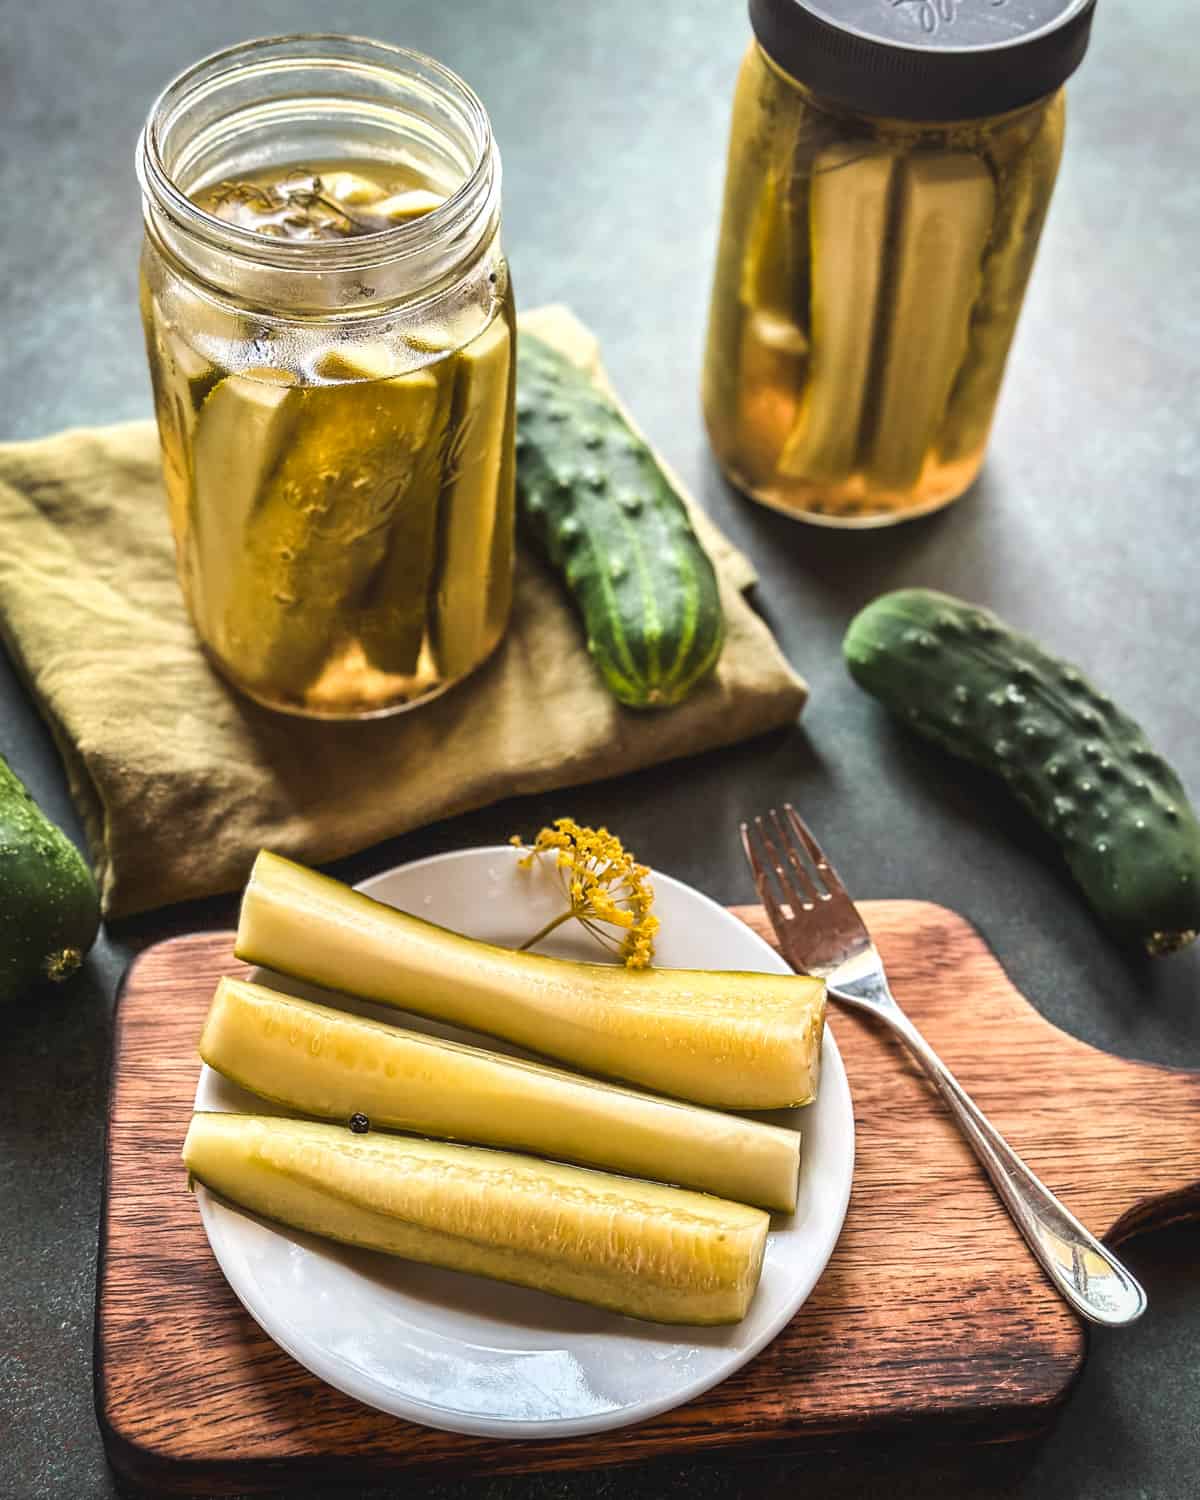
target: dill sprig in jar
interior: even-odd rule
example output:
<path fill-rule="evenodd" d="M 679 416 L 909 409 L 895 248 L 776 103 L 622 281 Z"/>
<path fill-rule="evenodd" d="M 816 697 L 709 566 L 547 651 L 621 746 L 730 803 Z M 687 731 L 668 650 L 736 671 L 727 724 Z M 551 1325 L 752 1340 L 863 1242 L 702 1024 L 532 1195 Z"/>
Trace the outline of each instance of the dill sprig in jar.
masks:
<path fill-rule="evenodd" d="M 753 40 L 737 84 L 704 378 L 704 409 L 714 451 L 732 483 L 768 505 L 808 520 L 835 526 L 877 526 L 937 509 L 963 493 L 981 466 L 1006 361 L 1058 169 L 1064 126 L 1063 85 L 1087 50 L 1094 0 L 750 0 Z"/>
<path fill-rule="evenodd" d="M 268 707 L 310 716 L 352 718 L 391 712 L 429 699 L 480 666 L 502 638 L 510 607 L 513 552 L 513 302 L 500 240 L 500 163 L 486 111 L 467 85 L 429 57 L 358 38 L 313 35 L 250 42 L 204 60 L 177 78 L 154 105 L 137 150 L 145 220 L 141 302 L 181 584 L 198 636 L 215 667 L 238 688 Z"/>

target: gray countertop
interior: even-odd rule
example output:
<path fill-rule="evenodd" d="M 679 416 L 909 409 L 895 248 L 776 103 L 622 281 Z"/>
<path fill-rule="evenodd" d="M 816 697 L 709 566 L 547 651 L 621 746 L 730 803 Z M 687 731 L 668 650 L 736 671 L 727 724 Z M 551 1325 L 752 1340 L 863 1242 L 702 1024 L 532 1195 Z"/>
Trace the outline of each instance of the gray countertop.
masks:
<path fill-rule="evenodd" d="M 63 0 L 26 6 L 0 0 L 0 200 L 4 203 L 0 439 L 147 414 L 150 402 L 134 296 L 139 221 L 132 145 L 151 97 L 174 72 L 201 54 L 249 35 L 309 29 L 357 31 L 429 51 L 461 72 L 485 97 L 505 159 L 506 239 L 522 305 L 565 299 L 599 332 L 613 376 L 642 423 L 761 572 L 760 604 L 814 692 L 801 729 L 615 782 L 485 810 L 375 849 L 338 867 L 349 878 L 440 849 L 496 840 L 563 812 L 614 825 L 643 858 L 727 902 L 753 896 L 734 838 L 738 815 L 784 795 L 803 805 L 858 893 L 931 898 L 959 908 L 983 930 L 1021 989 L 1059 1026 L 1122 1055 L 1200 1066 L 1200 948 L 1152 966 L 1111 947 L 1036 830 L 987 782 L 906 739 L 846 678 L 837 649 L 848 616 L 880 589 L 931 583 L 987 603 L 1085 665 L 1125 703 L 1200 796 L 1200 713 L 1191 684 L 1200 623 L 1195 536 L 1200 507 L 1200 186 L 1199 41 L 1186 0 L 1101 0 L 1092 51 L 1073 87 L 1064 166 L 1009 373 L 988 467 L 972 495 L 938 517 L 894 530 L 846 536 L 816 532 L 746 503 L 720 481 L 705 446 L 696 392 L 733 78 L 749 31 L 739 0 L 633 0 L 551 5 L 544 0 L 184 5 L 177 0 Z M 114 986 L 131 953 L 159 936 L 232 921 L 233 901 L 219 900 L 123 924 L 107 935 L 70 991 L 0 1016 L 0 1497 L 90 1499 L 115 1493 L 91 1410 L 91 1337 L 97 1216 Z M 1196 1296 L 1200 1230 L 1192 1226 L 1134 1242 L 1127 1253 L 1150 1289 L 1151 1313 L 1131 1332 L 1094 1336 L 1087 1368 L 1054 1433 L 1034 1445 L 972 1451 L 901 1440 L 878 1450 L 740 1466 L 716 1464 L 447 1484 L 424 1492 L 440 1497 L 791 1496 L 799 1487 L 832 1500 L 853 1496 L 1192 1497 L 1200 1490 L 1200 1300 Z M 54 817 L 78 832 L 49 735 L 0 655 L 0 749 Z"/>

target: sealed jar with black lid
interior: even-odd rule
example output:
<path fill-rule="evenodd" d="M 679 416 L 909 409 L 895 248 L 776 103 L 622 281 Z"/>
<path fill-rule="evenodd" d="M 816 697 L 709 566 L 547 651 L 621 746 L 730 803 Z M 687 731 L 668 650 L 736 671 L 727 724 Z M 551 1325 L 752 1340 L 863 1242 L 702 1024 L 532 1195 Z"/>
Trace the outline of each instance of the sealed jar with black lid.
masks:
<path fill-rule="evenodd" d="M 750 0 L 753 40 L 738 79 L 704 377 L 704 408 L 715 453 L 731 480 L 756 499 L 804 519 L 837 526 L 877 526 L 936 509 L 962 494 L 980 469 L 1007 356 L 1057 172 L 1064 128 L 1063 84 L 1087 50 L 1094 0 Z"/>

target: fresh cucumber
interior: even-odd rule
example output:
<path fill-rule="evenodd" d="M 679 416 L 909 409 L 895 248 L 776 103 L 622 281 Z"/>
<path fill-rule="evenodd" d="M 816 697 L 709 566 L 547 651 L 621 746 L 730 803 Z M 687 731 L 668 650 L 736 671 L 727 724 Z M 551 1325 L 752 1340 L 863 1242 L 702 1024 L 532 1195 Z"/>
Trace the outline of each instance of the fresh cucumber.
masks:
<path fill-rule="evenodd" d="M 820 980 L 790 975 L 629 968 L 576 962 L 485 944 L 386 906 L 326 876 L 264 851 L 258 857 L 243 900 L 235 950 L 239 958 L 331 988 L 496 1036 L 593 1073 L 621 1079 L 695 1103 L 730 1109 L 771 1109 L 805 1104 L 815 1096 L 823 1032 L 824 986 Z"/>
<path fill-rule="evenodd" d="M 518 505 L 523 524 L 553 567 L 561 574 L 582 616 L 589 651 L 607 685 L 621 703 L 635 708 L 664 708 L 683 701 L 715 667 L 724 641 L 724 622 L 715 570 L 691 526 L 687 509 L 645 444 L 584 370 L 533 336 L 522 333 L 518 353 L 516 458 Z"/>
<path fill-rule="evenodd" d="M 921 733 L 953 752 L 998 774 L 1058 844 L 1090 904 L 1111 930 L 1154 954 L 1169 953 L 1194 940 L 1200 927 L 1200 825 L 1176 774 L 1150 746 L 1142 729 L 1070 664 L 1055 657 L 989 612 L 933 590 L 913 589 L 886 594 L 866 607 L 851 623 L 844 642 L 845 659 L 855 680 Z"/>
<path fill-rule="evenodd" d="M 787 1212 L 795 1210 L 800 1152 L 799 1132 L 636 1092 L 538 1064 L 385 1024 L 226 977 L 219 982 L 200 1040 L 200 1055 L 211 1067 L 260 1096 L 310 1116 L 345 1121 L 360 1113 L 374 1126 L 522 1151 L 670 1183 Z"/>
<path fill-rule="evenodd" d="M 769 1219 L 761 1210 L 680 1189 L 481 1148 L 370 1133 L 359 1135 L 333 1125 L 270 1117 L 201 1112 L 193 1116 L 182 1154 L 191 1176 L 220 1196 L 275 1221 L 335 1240 L 544 1291 L 642 1319 L 685 1324 L 730 1324 L 745 1317 L 760 1276 Z"/>
<path fill-rule="evenodd" d="M 99 899 L 91 872 L 71 840 L 48 820 L 7 763 L 0 756 L 0 1003 L 18 998 L 40 981 L 63 981 L 78 968 L 94 940 L 99 926 Z"/>

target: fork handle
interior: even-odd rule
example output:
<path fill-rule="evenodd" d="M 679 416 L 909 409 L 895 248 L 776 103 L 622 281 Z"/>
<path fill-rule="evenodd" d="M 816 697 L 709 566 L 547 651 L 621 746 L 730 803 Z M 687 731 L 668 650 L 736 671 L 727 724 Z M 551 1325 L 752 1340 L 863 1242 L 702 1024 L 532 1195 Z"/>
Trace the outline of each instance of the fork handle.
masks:
<path fill-rule="evenodd" d="M 1107 1326 L 1125 1326 L 1139 1317 L 1147 1306 L 1146 1294 L 1134 1275 L 1061 1204 L 980 1110 L 908 1017 L 898 1008 L 881 1011 L 872 1007 L 872 1012 L 892 1027 L 936 1086 L 1040 1264 L 1063 1296 L 1085 1319 Z"/>

